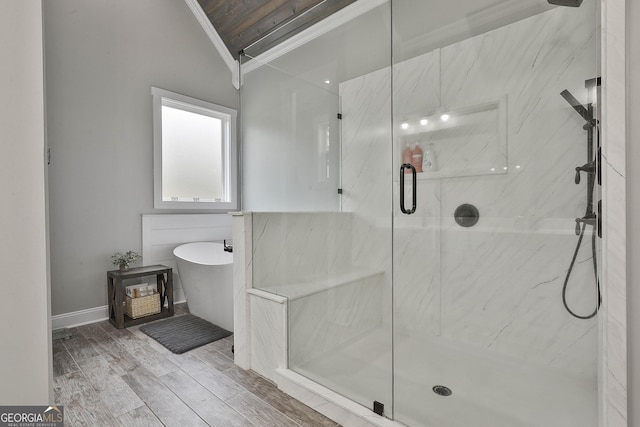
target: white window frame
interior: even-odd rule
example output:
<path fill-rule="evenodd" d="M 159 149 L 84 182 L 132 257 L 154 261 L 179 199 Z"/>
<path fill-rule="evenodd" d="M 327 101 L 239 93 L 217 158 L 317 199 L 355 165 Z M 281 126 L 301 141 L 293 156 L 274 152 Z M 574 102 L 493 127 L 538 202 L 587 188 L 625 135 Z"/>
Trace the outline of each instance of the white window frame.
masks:
<path fill-rule="evenodd" d="M 153 129 L 154 151 L 154 209 L 199 210 L 204 209 L 211 210 L 232 211 L 238 209 L 237 162 L 238 157 L 236 136 L 237 130 L 237 111 L 233 109 L 152 86 L 151 91 L 153 98 Z M 163 200 L 162 181 L 162 106 L 167 106 L 216 118 L 222 120 L 223 138 L 222 145 L 223 201 L 207 202 L 192 201 L 192 202 Z"/>

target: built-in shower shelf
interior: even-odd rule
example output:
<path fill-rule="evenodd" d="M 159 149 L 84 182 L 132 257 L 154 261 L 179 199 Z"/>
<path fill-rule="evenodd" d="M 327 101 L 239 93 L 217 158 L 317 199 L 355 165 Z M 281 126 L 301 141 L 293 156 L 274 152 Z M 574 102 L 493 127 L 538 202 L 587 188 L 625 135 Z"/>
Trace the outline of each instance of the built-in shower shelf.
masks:
<path fill-rule="evenodd" d="M 445 170 L 447 169 L 431 172 L 427 172 L 417 173 L 417 180 L 427 180 L 445 178 L 469 176 L 474 176 L 492 174 L 498 175 L 505 174 L 509 171 L 503 167 L 494 168 L 496 167 L 469 168 L 462 170 Z"/>
<path fill-rule="evenodd" d="M 419 145 L 425 154 L 428 150 L 433 150 L 437 171 L 417 173 L 417 179 L 421 180 L 482 175 L 497 175 L 507 173 L 507 97 L 503 97 L 479 104 L 426 114 L 417 113 L 410 115 L 399 124 L 398 134 L 400 142 L 397 146 L 397 159 L 403 159 L 403 150 Z"/>

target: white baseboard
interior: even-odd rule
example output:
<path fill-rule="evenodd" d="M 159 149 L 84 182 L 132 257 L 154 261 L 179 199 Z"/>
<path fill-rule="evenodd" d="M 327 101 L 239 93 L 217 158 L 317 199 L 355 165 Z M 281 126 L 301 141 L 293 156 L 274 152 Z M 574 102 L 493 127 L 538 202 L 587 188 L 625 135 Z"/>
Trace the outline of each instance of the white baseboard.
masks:
<path fill-rule="evenodd" d="M 108 305 L 98 307 L 52 316 L 51 319 L 52 330 L 53 330 L 78 326 L 96 322 L 108 319 Z"/>
<path fill-rule="evenodd" d="M 182 288 L 179 288 L 175 289 L 174 287 L 174 304 L 179 303 L 186 302 L 186 297 Z"/>
<path fill-rule="evenodd" d="M 51 317 L 52 330 L 63 328 L 69 328 L 83 325 L 98 322 L 103 320 L 107 320 L 109 316 L 108 311 L 108 306 L 103 306 L 57 315 Z M 176 300 L 174 304 L 186 302 L 186 299 L 181 291 L 176 296 Z"/>

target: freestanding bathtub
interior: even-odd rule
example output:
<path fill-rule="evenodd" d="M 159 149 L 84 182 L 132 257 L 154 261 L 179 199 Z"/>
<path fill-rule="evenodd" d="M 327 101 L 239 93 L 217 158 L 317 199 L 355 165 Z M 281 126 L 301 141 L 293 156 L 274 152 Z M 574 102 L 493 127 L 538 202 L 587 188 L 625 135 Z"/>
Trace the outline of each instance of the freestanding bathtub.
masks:
<path fill-rule="evenodd" d="M 178 272 L 187 300 L 190 313 L 195 315 L 228 330 L 233 332 L 233 254 L 223 251 L 223 244 L 210 242 L 199 242 L 184 244 L 176 247 L 173 252 L 176 258 Z"/>

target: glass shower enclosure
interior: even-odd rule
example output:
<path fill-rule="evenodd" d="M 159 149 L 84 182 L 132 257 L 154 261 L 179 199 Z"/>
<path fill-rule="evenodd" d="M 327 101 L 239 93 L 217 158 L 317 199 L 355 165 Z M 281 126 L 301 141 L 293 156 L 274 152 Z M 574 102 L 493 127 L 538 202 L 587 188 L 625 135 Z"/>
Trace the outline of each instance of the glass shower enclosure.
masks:
<path fill-rule="evenodd" d="M 598 177 L 599 2 L 586 0 L 580 7 L 553 6 L 544 1 L 466 1 L 404 0 L 360 2 L 327 19 L 321 32 L 314 26 L 296 41 L 263 53 L 249 46 L 241 60 L 241 93 L 243 210 L 253 211 L 253 286 L 288 298 L 288 368 L 388 418 L 413 426 L 598 426 L 598 306 L 599 302 Z"/>

